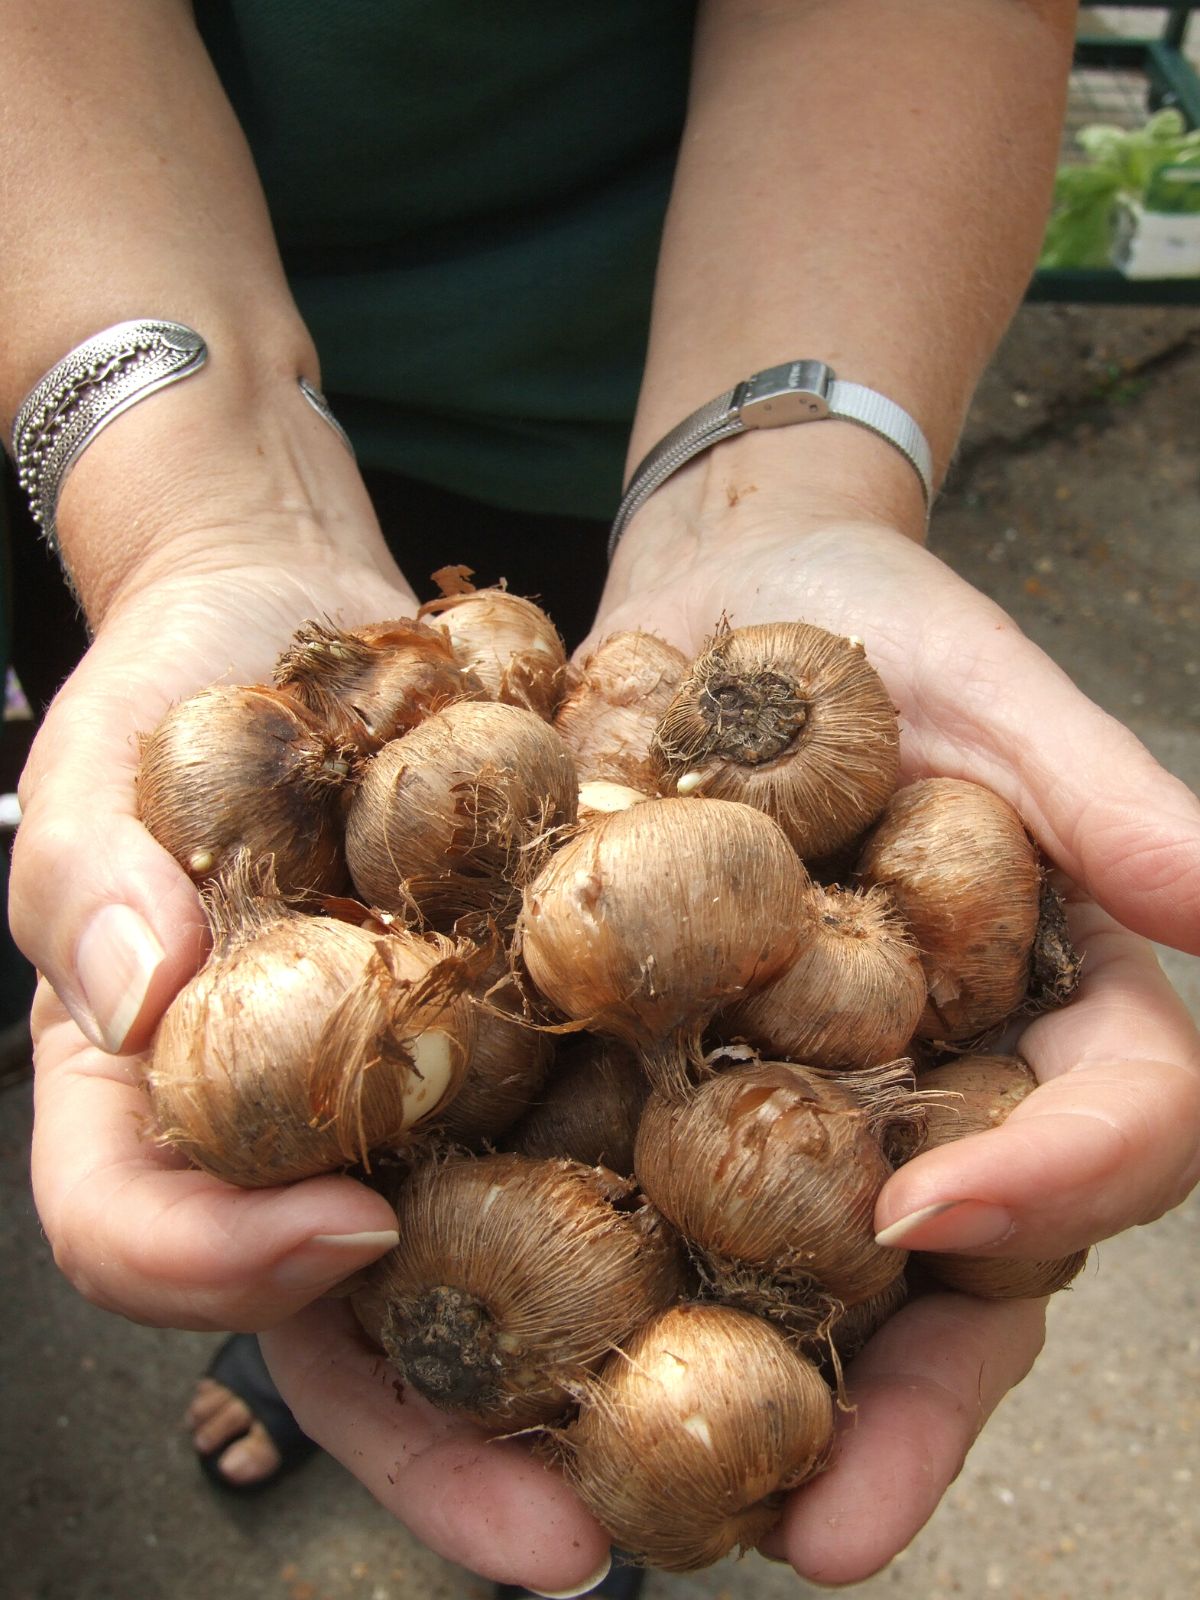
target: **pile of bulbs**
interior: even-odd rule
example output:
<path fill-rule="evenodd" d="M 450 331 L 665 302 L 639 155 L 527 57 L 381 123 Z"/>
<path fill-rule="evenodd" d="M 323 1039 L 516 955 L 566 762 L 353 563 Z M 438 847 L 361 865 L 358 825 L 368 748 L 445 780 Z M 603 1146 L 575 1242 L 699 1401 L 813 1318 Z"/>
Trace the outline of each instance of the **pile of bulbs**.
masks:
<path fill-rule="evenodd" d="M 933 1145 L 996 1125 L 1034 1084 L 1018 1057 L 968 1053 L 1024 1009 L 1068 998 L 1075 972 L 1059 909 L 1019 815 L 1001 798 L 972 782 L 932 778 L 900 787 L 897 713 L 860 643 L 800 622 L 721 629 L 694 662 L 650 633 L 617 633 L 571 668 L 550 618 L 530 602 L 445 569 L 442 596 L 409 620 L 353 630 L 306 623 L 279 658 L 273 686 L 213 687 L 177 705 L 143 742 L 137 794 L 143 822 L 203 888 L 213 952 L 164 1016 L 146 1072 L 160 1138 L 223 1181 L 263 1187 L 349 1167 L 395 1204 L 401 1241 L 354 1289 L 357 1316 L 408 1386 L 496 1434 L 535 1429 L 614 1541 L 646 1565 L 690 1571 L 762 1540 L 790 1491 L 828 1460 L 840 1366 L 924 1282 L 989 1296 L 1040 1295 L 1068 1283 L 1083 1264 L 918 1256 L 874 1242 L 874 1203 L 894 1165 Z"/>

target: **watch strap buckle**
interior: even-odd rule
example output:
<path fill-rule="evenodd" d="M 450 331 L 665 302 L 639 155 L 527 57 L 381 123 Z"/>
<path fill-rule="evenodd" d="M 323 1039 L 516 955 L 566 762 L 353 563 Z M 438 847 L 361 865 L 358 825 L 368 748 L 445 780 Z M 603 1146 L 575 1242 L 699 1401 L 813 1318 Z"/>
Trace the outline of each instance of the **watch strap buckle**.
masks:
<path fill-rule="evenodd" d="M 832 369 L 820 361 L 798 360 L 759 371 L 738 385 L 734 393 L 733 406 L 743 427 L 747 429 L 776 427 L 824 419 L 830 416 L 830 391 L 835 378 Z"/>

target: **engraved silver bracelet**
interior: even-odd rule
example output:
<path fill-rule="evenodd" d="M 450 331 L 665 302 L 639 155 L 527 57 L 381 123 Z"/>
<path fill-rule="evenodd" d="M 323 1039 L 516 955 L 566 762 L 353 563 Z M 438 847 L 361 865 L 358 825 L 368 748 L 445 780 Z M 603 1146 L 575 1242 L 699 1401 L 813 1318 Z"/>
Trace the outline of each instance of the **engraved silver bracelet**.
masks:
<path fill-rule="evenodd" d="M 41 378 L 21 403 L 13 425 L 12 452 L 19 482 L 28 497 L 30 510 L 51 550 L 62 560 L 55 522 L 56 508 L 67 473 L 99 432 L 131 406 L 170 384 L 198 373 L 207 360 L 208 350 L 203 337 L 192 328 L 170 320 L 140 319 L 114 325 L 73 348 Z M 298 381 L 303 396 L 353 451 L 348 437 L 316 387 L 301 376 Z"/>

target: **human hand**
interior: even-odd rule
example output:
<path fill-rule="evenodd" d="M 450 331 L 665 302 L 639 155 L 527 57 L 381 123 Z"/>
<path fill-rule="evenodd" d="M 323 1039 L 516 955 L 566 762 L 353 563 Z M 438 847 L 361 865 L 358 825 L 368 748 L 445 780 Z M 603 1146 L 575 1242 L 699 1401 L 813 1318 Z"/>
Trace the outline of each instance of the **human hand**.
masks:
<path fill-rule="evenodd" d="M 1142 939 L 1118 925 L 1095 900 L 1152 936 L 1196 947 L 1200 821 L 1193 799 L 1128 734 L 1086 701 L 996 607 L 879 518 L 821 516 L 800 532 L 794 513 L 772 517 L 769 506 L 738 532 L 736 564 L 718 536 L 711 556 L 694 532 L 674 544 L 634 543 L 619 559 L 590 643 L 622 627 L 650 627 L 693 654 L 725 611 L 734 623 L 798 617 L 861 636 L 901 707 L 904 779 L 939 771 L 983 781 L 1015 802 L 1053 859 L 1076 880 L 1068 913 L 1084 960 L 1081 988 L 1070 1007 L 1031 1022 L 1016 1043 L 1043 1083 L 1003 1129 L 914 1160 L 892 1179 L 879 1202 L 878 1224 L 958 1198 L 984 1202 L 957 1215 L 994 1220 L 993 1205 L 1011 1212 L 1016 1227 L 994 1251 L 1057 1256 L 1151 1217 L 1183 1198 L 1194 1179 L 1195 1130 L 1200 1123 L 1200 1054 L 1194 1028 Z M 1042 1345 L 1044 1301 L 987 1302 L 941 1292 L 915 1300 L 890 1320 L 846 1371 L 853 1413 L 842 1419 L 831 1469 L 794 1495 L 764 1550 L 826 1584 L 859 1581 L 886 1563 L 929 1518 L 991 1410 L 1027 1372 Z M 433 1413 L 416 1397 L 381 1405 L 387 1369 L 346 1330 L 343 1308 L 314 1307 L 266 1341 L 277 1377 L 307 1427 L 433 1546 L 491 1576 L 557 1587 L 584 1581 L 604 1543 L 601 1534 L 556 1482 L 535 1478 L 551 1514 L 531 1525 L 521 1499 L 510 1500 L 513 1443 L 484 1445 L 476 1430 Z M 476 1525 L 455 1525 L 455 1509 L 411 1467 L 453 1460 L 487 1483 L 496 1517 L 482 1546 Z M 1148 884 L 1125 861 L 1134 850 L 1159 866 Z"/>
<path fill-rule="evenodd" d="M 1011 1211 L 1019 1226 L 998 1250 L 1040 1256 L 1066 1253 L 1178 1203 L 1194 1179 L 1195 1131 L 1200 1120 L 1195 1031 L 1143 939 L 1117 925 L 1090 896 L 1104 896 L 1126 919 L 1163 938 L 1194 939 L 1198 810 L 1128 734 L 1091 706 L 997 608 L 880 519 L 828 517 L 800 535 L 790 514 L 778 532 L 742 537 L 735 566 L 720 543 L 710 558 L 697 537 L 680 550 L 636 549 L 620 559 L 590 643 L 622 627 L 653 627 L 693 654 L 724 610 L 738 623 L 802 617 L 862 637 L 901 705 L 905 779 L 938 770 L 987 782 L 1018 804 L 1050 854 L 1079 881 L 1068 911 L 1083 958 L 1083 979 L 1072 1006 L 1031 1022 L 1017 1044 L 1044 1083 L 1002 1130 L 913 1161 L 892 1178 L 878 1209 L 878 1224 L 960 1197 Z M 890 1560 L 929 1518 L 994 1406 L 1025 1376 L 1043 1342 L 1043 1301 L 988 1302 L 940 1292 L 917 1299 L 888 1322 L 845 1373 L 854 1412 L 841 1418 L 831 1469 L 794 1495 L 764 1550 L 822 1583 L 857 1582 Z M 272 1365 L 306 1426 L 433 1547 L 490 1575 L 555 1589 L 584 1581 L 603 1549 L 603 1535 L 561 1488 L 522 1457 L 405 1394 L 399 1406 L 387 1391 L 387 1368 L 347 1330 L 344 1307 L 313 1307 L 266 1339 Z M 467 1496 L 444 1496 L 423 1470 L 452 1460 L 495 1512 L 482 1543 Z M 1122 866 L 1134 842 L 1175 859 L 1149 887 Z M 1187 885 L 1191 902 L 1158 893 L 1157 882 Z M 1110 796 L 1111 811 L 1095 810 L 1097 793 Z"/>
<path fill-rule="evenodd" d="M 321 1176 L 284 1188 L 240 1191 L 193 1169 L 152 1141 L 140 1056 L 167 1001 L 199 964 L 207 935 L 195 886 L 138 823 L 133 805 L 138 733 L 152 728 L 171 702 L 212 681 L 262 681 L 297 621 L 326 613 L 346 624 L 413 613 L 415 602 L 401 579 L 360 564 L 222 565 L 206 558 L 200 571 L 179 572 L 111 605 L 92 648 L 48 712 L 23 780 L 24 814 L 14 861 L 12 915 L 18 938 L 43 973 L 32 1017 L 37 1048 L 34 1189 L 44 1228 L 65 1275 L 94 1304 L 147 1324 L 208 1330 L 265 1329 L 288 1318 L 276 1341 L 301 1373 L 285 1385 L 305 1427 L 437 1551 L 500 1579 L 531 1579 L 557 1589 L 598 1568 L 607 1542 L 558 1478 L 518 1443 L 497 1445 L 410 1395 L 401 1406 L 388 1375 L 341 1302 L 309 1304 L 396 1243 L 395 1214 L 380 1195 L 342 1175 Z M 379 1448 L 363 1449 L 356 1437 L 358 1426 Z"/>
<path fill-rule="evenodd" d="M 590 644 L 623 627 L 650 627 L 693 654 L 726 610 L 734 623 L 798 617 L 861 636 L 901 707 L 905 779 L 942 771 L 988 783 L 1017 803 L 1054 859 L 1080 880 L 1068 911 L 1084 960 L 1082 985 L 1070 1007 L 1031 1022 L 1017 1043 L 1044 1083 L 1002 1130 L 916 1160 L 893 1177 L 880 1202 L 878 1223 L 961 1196 L 1010 1209 L 1019 1226 L 999 1249 L 1056 1256 L 1156 1214 L 1182 1198 L 1190 1184 L 1200 1101 L 1196 1032 L 1142 939 L 1118 926 L 1090 897 L 1103 895 L 1124 918 L 1161 937 L 1195 942 L 1199 819 L 1194 802 L 1129 735 L 1087 702 L 1001 612 L 916 545 L 877 519 L 828 517 L 799 534 L 793 516 L 776 536 L 768 519 L 740 535 L 736 565 L 721 546 L 709 557 L 697 536 L 673 550 L 634 548 L 619 560 Z M 1027 1372 L 1042 1345 L 1044 1301 L 987 1302 L 941 1292 L 915 1300 L 887 1323 L 846 1372 L 854 1412 L 842 1419 L 831 1470 L 795 1494 L 764 1550 L 823 1583 L 857 1582 L 888 1562 L 930 1516 L 993 1407 Z M 553 1514 L 535 1525 L 491 1478 L 516 1444 L 486 1445 L 475 1429 L 439 1416 L 407 1392 L 401 1407 L 388 1399 L 386 1369 L 345 1330 L 343 1308 L 315 1307 L 266 1341 L 278 1380 L 309 1429 L 430 1544 L 488 1574 L 554 1588 L 584 1581 L 603 1546 L 602 1535 L 555 1481 L 538 1478 Z M 456 1458 L 489 1483 L 496 1516 L 483 1546 L 414 1467 Z M 1133 845 L 1162 852 L 1161 874 L 1147 887 L 1122 865 Z M 1111 811 L 1097 809 L 1096 793 L 1111 796 Z"/>
<path fill-rule="evenodd" d="M 315 1304 L 262 1336 L 261 1346 L 280 1391 L 303 1429 L 365 1485 L 375 1498 L 431 1550 L 494 1582 L 533 1587 L 544 1593 L 580 1593 L 600 1579 L 608 1564 L 608 1537 L 584 1509 L 557 1470 L 537 1457 L 522 1438 L 495 1439 L 474 1424 L 435 1407 L 410 1386 L 400 1384 L 382 1354 L 367 1341 L 346 1301 L 326 1300 Z"/>
<path fill-rule="evenodd" d="M 969 1225 L 989 1216 L 991 1203 L 1013 1212 L 1013 1233 L 994 1246 L 960 1245 L 969 1254 L 1052 1258 L 1151 1218 L 1182 1200 L 1195 1177 L 1196 1120 L 1193 1089 L 1180 1078 L 1200 1065 L 1195 1027 L 1169 986 L 1147 942 L 1114 924 L 1095 904 L 1075 895 L 1067 913 L 1083 961 L 1080 987 L 1070 1004 L 1027 1025 L 1014 1046 L 1036 1071 L 1040 1086 L 996 1131 L 961 1141 L 944 1171 L 935 1151 L 900 1169 L 885 1189 L 876 1213 L 877 1226 L 913 1207 L 904 1185 L 944 1183 L 967 1200 L 961 1214 Z M 767 1549 L 790 1558 L 805 1575 L 825 1583 L 856 1581 L 885 1563 L 913 1537 L 934 1510 L 996 1404 L 1026 1375 L 1042 1344 L 1044 1300 L 988 1301 L 946 1292 L 915 1299 L 885 1325 L 846 1372 L 853 1413 L 840 1418 L 832 1470 L 796 1495 Z M 954 1246 L 948 1227 L 956 1214 L 948 1210 L 929 1221 L 928 1247 Z M 1088 1295 L 1090 1272 L 1074 1289 Z M 1166 1131 L 1173 1110 L 1181 1126 Z"/>
<path fill-rule="evenodd" d="M 650 628 L 693 655 L 723 613 L 736 624 L 796 618 L 860 637 L 901 711 L 902 782 L 935 773 L 981 781 L 1016 805 L 1048 857 L 1071 879 L 1069 912 L 1084 977 L 1071 1006 L 1031 1022 L 1012 1043 L 1038 1074 L 1040 1087 L 1001 1128 L 921 1156 L 891 1178 L 877 1206 L 876 1227 L 907 1247 L 1038 1258 L 1058 1257 L 1159 1215 L 1183 1199 L 1200 1176 L 1200 1039 L 1141 935 L 1200 951 L 1200 806 L 1125 730 L 1088 702 L 1003 612 L 884 520 L 857 507 L 815 509 L 777 505 L 764 495 L 729 497 L 728 510 L 679 528 L 671 527 L 671 509 L 620 553 L 589 646 L 619 628 Z M 766 1548 L 810 1577 L 832 1583 L 859 1581 L 886 1563 L 929 1517 L 990 1410 L 1027 1371 L 1041 1345 L 1041 1302 L 988 1303 L 941 1293 L 914 1302 L 887 1324 L 847 1372 L 857 1413 L 842 1426 L 832 1470 L 796 1494 Z"/>
<path fill-rule="evenodd" d="M 323 1177 L 289 1189 L 240 1192 L 181 1165 L 147 1137 L 148 1106 L 133 1054 L 147 1046 L 163 1008 L 201 961 L 208 936 L 195 885 L 137 821 L 134 793 L 138 734 L 153 728 L 171 703 L 210 683 L 269 681 L 273 661 L 298 621 L 327 613 L 351 624 L 414 612 L 416 603 L 399 574 L 348 556 L 299 551 L 288 565 L 213 546 L 145 585 L 132 581 L 107 608 L 93 645 L 52 705 L 37 736 L 22 783 L 23 816 L 14 851 L 10 908 L 15 936 L 44 977 L 33 1015 L 37 1067 L 33 1181 L 44 1228 L 67 1275 L 92 1301 L 143 1322 L 196 1328 L 257 1328 L 288 1314 L 387 1248 L 395 1221 L 384 1200 L 346 1177 Z"/>
<path fill-rule="evenodd" d="M 434 1548 L 493 1577 L 565 1587 L 595 1571 L 605 1539 L 553 1476 L 526 1458 L 518 1444 L 486 1445 L 474 1428 L 446 1420 L 410 1396 L 395 1406 L 386 1375 L 346 1319 L 343 1306 L 316 1306 L 280 1328 L 266 1343 L 281 1384 L 307 1430 L 342 1460 Z M 771 1550 L 793 1550 L 804 1571 L 834 1582 L 864 1576 L 902 1546 L 931 1511 L 988 1408 L 1024 1373 L 1040 1342 L 1039 1306 L 984 1306 L 946 1295 L 919 1302 L 891 1322 L 856 1364 L 849 1381 L 863 1404 L 857 1424 L 843 1439 L 834 1470 L 795 1498 Z M 874 636 L 894 637 L 898 656 L 903 657 L 902 626 L 893 621 L 896 594 L 921 592 L 923 627 L 934 613 L 928 602 L 933 571 L 945 577 L 946 614 L 968 638 L 974 626 L 1002 627 L 1021 651 L 1036 655 L 1001 615 L 925 555 L 884 528 L 846 524 L 812 536 L 808 563 L 796 558 L 794 533 L 764 558 L 761 576 L 740 562 L 750 588 L 765 587 L 774 604 L 760 607 L 757 617 L 815 614 L 805 601 L 798 610 L 769 575 L 783 557 L 799 590 L 802 567 L 818 595 L 835 600 L 816 619 L 864 636 L 871 659 L 880 660 Z M 653 626 L 689 649 L 696 648 L 723 607 L 734 607 L 726 563 L 697 562 L 662 585 L 656 609 L 610 603 L 596 632 L 634 625 Z M 892 1508 L 892 1517 L 853 1521 L 853 1508 L 875 1475 L 897 1471 L 917 1488 Z M 864 539 L 878 588 L 878 625 L 856 599 L 853 575 L 845 568 Z M 456 1497 L 442 1492 L 466 1471 L 480 1490 L 475 1503 L 492 1507 L 488 1522 L 455 1516 Z M 1169 1012 L 1164 985 L 1148 973 L 1138 1001 Z M 967 770 L 912 760 L 912 741 L 906 751 L 910 777 L 927 770 Z M 940 1352 L 930 1372 L 929 1319 L 936 1321 Z M 344 1179 L 319 1179 L 298 1187 L 315 1198 L 316 1186 L 347 1184 Z M 185 1294 L 161 1319 L 178 1321 Z M 938 719 L 931 714 L 923 735 L 934 742 Z M 260 1325 L 260 1307 L 235 1325 Z M 1146 770 L 1170 783 L 1139 750 Z M 898 674 L 884 671 L 899 700 Z M 1056 671 L 1039 659 L 1052 684 Z M 196 1173 L 168 1175 L 203 1182 Z M 1084 1016 L 1082 995 L 1073 1013 Z M 754 619 L 735 611 L 734 622 Z"/>

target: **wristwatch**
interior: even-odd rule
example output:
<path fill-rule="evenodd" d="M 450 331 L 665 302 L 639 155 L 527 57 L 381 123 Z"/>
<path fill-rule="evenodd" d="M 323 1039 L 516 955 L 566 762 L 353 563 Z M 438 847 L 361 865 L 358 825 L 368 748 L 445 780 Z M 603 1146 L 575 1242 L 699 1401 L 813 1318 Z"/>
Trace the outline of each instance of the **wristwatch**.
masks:
<path fill-rule="evenodd" d="M 629 520 L 659 486 L 693 457 L 722 440 L 755 428 L 771 428 L 832 418 L 851 421 L 872 431 L 899 450 L 918 473 L 927 507 L 932 499 L 932 461 L 929 445 L 917 422 L 900 405 L 866 386 L 838 379 L 830 366 L 818 361 L 798 360 L 761 370 L 694 412 L 656 444 L 637 466 L 622 498 L 609 536 L 608 552 L 610 560 Z"/>

